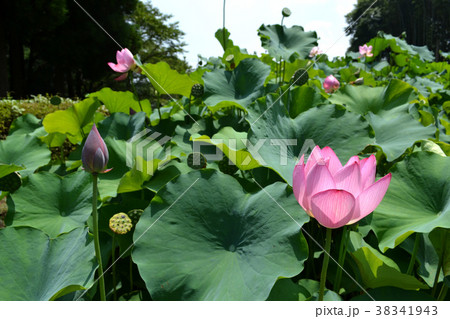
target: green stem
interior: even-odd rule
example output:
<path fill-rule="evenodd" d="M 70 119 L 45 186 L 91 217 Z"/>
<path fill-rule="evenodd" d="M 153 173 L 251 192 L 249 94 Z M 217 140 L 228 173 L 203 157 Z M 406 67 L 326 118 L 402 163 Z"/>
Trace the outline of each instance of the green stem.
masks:
<path fill-rule="evenodd" d="M 339 251 L 338 266 L 335 279 L 334 288 L 334 292 L 335 290 L 338 294 L 339 293 L 342 276 L 342 271 L 345 261 L 346 256 L 349 233 L 350 232 L 347 226 L 344 226 L 341 240 L 340 245 Z"/>
<path fill-rule="evenodd" d="M 98 174 L 92 174 L 93 180 L 93 194 L 92 207 L 93 225 L 95 253 L 99 267 L 98 268 L 100 292 L 101 301 L 106 301 L 105 286 L 101 253 L 99 239 L 98 223 L 97 204 L 98 191 L 97 187 L 98 181 Z"/>
<path fill-rule="evenodd" d="M 117 301 L 116 281 L 116 275 L 115 256 L 115 233 L 113 233 L 112 242 L 112 269 L 113 283 L 114 297 L 114 301 Z"/>
<path fill-rule="evenodd" d="M 413 270 L 414 265 L 415 263 L 418 250 L 420 243 L 420 237 L 419 233 L 416 233 L 415 236 L 415 241 L 413 250 L 410 261 L 409 265 L 406 272 L 407 275 L 411 275 Z"/>
<path fill-rule="evenodd" d="M 284 15 L 283 15 L 281 20 L 281 24 L 279 25 L 283 26 Z"/>
<path fill-rule="evenodd" d="M 161 122 L 162 118 L 160 110 L 160 94 L 161 93 L 157 92 L 157 108 L 160 120 Z"/>
<path fill-rule="evenodd" d="M 284 83 L 285 74 L 286 62 L 287 61 L 283 61 L 283 63 L 282 76 L 281 83 Z"/>
<path fill-rule="evenodd" d="M 439 261 L 435 277 L 432 292 L 432 296 L 434 296 L 436 295 L 439 278 L 441 267 L 442 269 L 444 256 L 446 250 L 447 232 L 445 232 L 445 234 L 443 238 L 442 247 L 442 253 L 439 257 Z M 446 284 L 444 283 L 443 283 L 444 285 Z"/>
<path fill-rule="evenodd" d="M 188 110 L 188 114 L 191 114 L 191 103 L 192 95 L 190 95 L 189 98 Z"/>
<path fill-rule="evenodd" d="M 133 290 L 133 263 L 131 253 L 130 256 L 130 268 L 129 270 L 130 274 L 129 272 L 130 282 L 130 292 L 134 291 Z"/>
<path fill-rule="evenodd" d="M 437 301 L 443 301 L 445 298 L 448 290 L 448 286 L 444 283 L 443 282 L 441 290 L 437 299 Z"/>
<path fill-rule="evenodd" d="M 323 301 L 325 286 L 326 279 L 327 275 L 327 271 L 329 260 L 331 244 L 332 236 L 331 238 L 332 233 L 332 229 L 328 228 L 327 227 L 326 234 L 326 238 L 324 256 L 320 280 L 319 293 L 319 301 Z"/>
<path fill-rule="evenodd" d="M 137 100 L 140 107 L 140 109 L 143 113 L 143 109 L 139 98 L 136 92 L 135 85 L 134 85 L 132 72 L 130 72 L 130 83 L 132 87 L 134 96 L 135 96 Z"/>
<path fill-rule="evenodd" d="M 226 38 L 225 31 L 226 33 L 225 28 L 225 15 L 226 11 L 225 13 L 226 0 L 224 0 L 223 3 L 223 41 L 224 53 L 226 50 Z"/>

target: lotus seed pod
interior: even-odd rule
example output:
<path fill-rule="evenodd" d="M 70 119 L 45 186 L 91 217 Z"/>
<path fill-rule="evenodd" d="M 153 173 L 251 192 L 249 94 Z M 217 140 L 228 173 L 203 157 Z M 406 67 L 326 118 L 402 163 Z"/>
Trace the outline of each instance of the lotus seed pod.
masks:
<path fill-rule="evenodd" d="M 191 153 L 188 155 L 187 162 L 188 166 L 196 170 L 205 168 L 207 165 L 207 161 L 203 154 L 202 154 L 198 152 L 193 152 L 195 153 Z"/>
<path fill-rule="evenodd" d="M 303 68 L 300 68 L 294 73 L 291 79 L 291 82 L 296 85 L 301 86 L 307 83 L 309 76 L 307 70 Z"/>
<path fill-rule="evenodd" d="M 19 173 L 17 172 L 13 172 L 1 178 L 0 179 L 0 190 L 10 192 L 10 193 L 14 192 L 20 188 L 22 184 L 21 177 Z"/>
<path fill-rule="evenodd" d="M 218 165 L 221 172 L 225 174 L 232 175 L 238 170 L 238 167 L 234 164 L 230 164 L 229 158 L 225 157 L 220 161 L 219 160 Z"/>
<path fill-rule="evenodd" d="M 61 104 L 62 101 L 60 97 L 56 96 L 52 96 L 54 97 L 51 97 L 50 102 L 51 104 L 56 106 Z"/>
<path fill-rule="evenodd" d="M 285 7 L 282 9 L 282 15 L 285 17 L 289 17 L 291 14 L 291 10 L 289 8 Z"/>
<path fill-rule="evenodd" d="M 132 221 L 128 216 L 128 215 L 122 212 L 112 216 L 109 221 L 109 226 L 112 231 L 118 234 L 125 234 L 131 230 L 133 226 Z"/>
<path fill-rule="evenodd" d="M 143 213 L 143 210 L 141 209 L 132 209 L 134 210 L 130 210 L 127 214 L 131 220 L 133 225 L 136 225 Z"/>
<path fill-rule="evenodd" d="M 191 91 L 191 95 L 196 98 L 202 97 L 204 93 L 204 86 L 201 84 L 194 84 L 192 87 Z"/>

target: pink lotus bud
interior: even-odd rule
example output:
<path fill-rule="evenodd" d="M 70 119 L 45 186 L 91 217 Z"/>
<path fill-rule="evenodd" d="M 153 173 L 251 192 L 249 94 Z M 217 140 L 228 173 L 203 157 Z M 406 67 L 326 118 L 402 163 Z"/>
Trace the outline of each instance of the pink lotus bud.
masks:
<path fill-rule="evenodd" d="M 315 57 L 315 56 L 323 53 L 322 50 L 318 49 L 320 48 L 316 46 L 312 48 L 309 54 L 309 58 L 310 56 L 311 58 Z"/>
<path fill-rule="evenodd" d="M 329 75 L 329 76 L 325 78 L 323 85 L 324 88 L 326 93 L 332 93 L 339 89 L 340 85 L 339 81 L 332 75 Z"/>
<path fill-rule="evenodd" d="M 115 79 L 118 81 L 124 80 L 127 76 L 127 72 L 134 69 L 136 66 L 133 55 L 132 54 L 127 48 L 125 48 L 120 51 L 117 51 L 116 56 L 117 64 L 111 63 L 113 62 L 108 62 L 108 64 L 115 72 L 122 73 L 124 73 Z"/>
<path fill-rule="evenodd" d="M 305 164 L 303 155 L 295 167 L 293 175 L 293 190 L 297 200 L 307 214 L 316 219 L 323 226 L 329 228 L 336 228 L 355 223 L 369 214 L 377 207 L 382 200 L 388 188 L 391 178 L 391 173 L 375 182 L 376 170 L 376 160 L 374 155 L 361 160 L 356 156 L 351 157 L 344 167 L 331 148 L 326 146 L 322 149 L 316 146 Z"/>
<path fill-rule="evenodd" d="M 109 155 L 107 147 L 94 124 L 87 138 L 84 146 L 82 150 L 82 158 L 83 168 L 88 172 L 93 174 L 102 173 L 108 172 L 110 170 L 105 170 L 109 159 Z"/>
<path fill-rule="evenodd" d="M 359 57 L 372 57 L 373 55 L 371 51 L 372 51 L 373 47 L 371 46 L 367 46 L 367 44 L 362 45 L 364 46 L 359 46 L 359 52 L 361 56 Z"/>

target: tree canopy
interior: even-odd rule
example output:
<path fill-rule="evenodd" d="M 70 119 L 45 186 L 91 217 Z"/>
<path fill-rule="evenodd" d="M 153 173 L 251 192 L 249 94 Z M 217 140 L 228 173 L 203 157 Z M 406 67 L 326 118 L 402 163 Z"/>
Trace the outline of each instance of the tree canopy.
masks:
<path fill-rule="evenodd" d="M 374 0 L 359 0 L 354 8 L 350 13 L 346 15 L 346 20 L 349 25 L 345 32 L 351 36 L 349 51 L 358 51 L 358 46 L 367 42 L 372 38 L 376 36 L 378 31 L 383 31 L 394 36 L 400 36 L 405 33 L 407 42 L 419 46 L 427 45 L 434 52 L 436 57 L 439 57 L 439 51 L 448 52 L 450 49 L 450 25 L 449 21 L 450 11 L 450 0 L 379 0 L 374 4 Z"/>
<path fill-rule="evenodd" d="M 45 93 L 59 94 L 69 96 L 81 96 L 104 85 L 111 85 L 114 77 L 106 62 L 115 62 L 115 52 L 121 48 L 117 45 L 128 48 L 134 53 L 142 54 L 142 60 L 152 62 L 163 59 L 179 70 L 186 70 L 187 64 L 178 58 L 177 54 L 183 51 L 184 44 L 181 40 L 183 34 L 176 23 L 169 23 L 170 16 L 163 14 L 149 3 L 144 4 L 139 0 L 99 0 L 95 1 L 81 0 L 76 1 L 87 11 L 85 12 L 73 1 L 63 0 L 18 0 L 16 1 L 7 1 L 0 17 L 0 96 L 5 96 L 8 91 L 15 97 L 23 97 L 30 94 Z M 87 12 L 107 31 L 107 35 L 86 13 Z"/>

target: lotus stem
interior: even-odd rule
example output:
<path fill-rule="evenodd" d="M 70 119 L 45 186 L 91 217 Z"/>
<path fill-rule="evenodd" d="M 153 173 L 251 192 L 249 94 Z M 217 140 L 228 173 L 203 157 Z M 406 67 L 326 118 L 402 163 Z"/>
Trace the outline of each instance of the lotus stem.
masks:
<path fill-rule="evenodd" d="M 406 273 L 407 275 L 411 275 L 412 273 L 416 258 L 418 250 L 420 243 L 420 237 L 419 233 L 416 233 L 415 236 L 415 241 L 413 250 L 408 268 Z"/>
<path fill-rule="evenodd" d="M 349 236 L 350 231 L 349 230 L 347 226 L 344 226 L 342 235 L 340 245 L 339 251 L 338 266 L 336 274 L 334 286 L 334 290 L 338 293 L 339 293 L 342 276 L 342 271 L 345 261 Z"/>
<path fill-rule="evenodd" d="M 225 27 L 225 23 L 226 9 L 225 11 L 226 4 L 226 0 L 224 0 L 223 3 L 223 35 L 222 39 L 223 37 L 223 41 L 224 53 L 226 50 L 226 40 L 225 29 L 226 31 Z"/>
<path fill-rule="evenodd" d="M 328 228 L 327 228 L 326 232 L 325 251 L 321 274 L 320 280 L 319 293 L 319 301 L 323 301 L 324 295 L 325 285 L 327 274 L 327 270 L 329 262 L 331 244 L 332 236 L 332 229 Z"/>
<path fill-rule="evenodd" d="M 117 301 L 116 281 L 116 275 L 115 256 L 115 232 L 113 233 L 112 242 L 112 250 L 111 254 L 112 264 L 112 271 L 113 281 L 114 301 Z"/>
<path fill-rule="evenodd" d="M 444 255 L 446 250 L 447 232 L 445 232 L 445 234 L 443 237 L 443 241 L 441 246 L 442 248 L 442 252 L 440 256 L 439 257 L 439 261 L 435 277 L 432 292 L 432 296 L 435 296 L 436 294 L 439 278 L 441 268 L 443 267 L 443 263 Z M 442 284 L 445 285 L 445 283 Z"/>
<path fill-rule="evenodd" d="M 133 80 L 133 76 L 132 74 L 134 73 L 130 72 L 130 83 L 132 87 L 133 90 L 133 94 L 136 98 L 140 107 L 140 109 L 143 113 L 143 109 L 138 95 L 137 94 Z"/>
<path fill-rule="evenodd" d="M 437 301 L 444 301 L 445 298 L 448 290 L 448 286 L 444 283 L 443 282 L 441 290 L 437 299 Z"/>
<path fill-rule="evenodd" d="M 157 90 L 157 108 L 159 116 L 160 122 L 162 119 L 162 117 L 160 109 L 160 94 Z"/>
<path fill-rule="evenodd" d="M 129 272 L 130 282 L 130 292 L 134 291 L 133 290 L 133 263 L 131 253 L 130 256 L 130 268 L 129 270 L 130 274 Z"/>
<path fill-rule="evenodd" d="M 98 190 L 97 186 L 98 182 L 98 175 L 94 173 L 92 174 L 93 180 L 93 197 L 92 206 L 93 214 L 92 212 L 93 220 L 93 225 L 95 253 L 99 267 L 98 268 L 99 281 L 100 291 L 100 295 L 101 301 L 106 301 L 105 286 L 101 253 L 99 239 L 98 223 L 97 204 Z"/>

